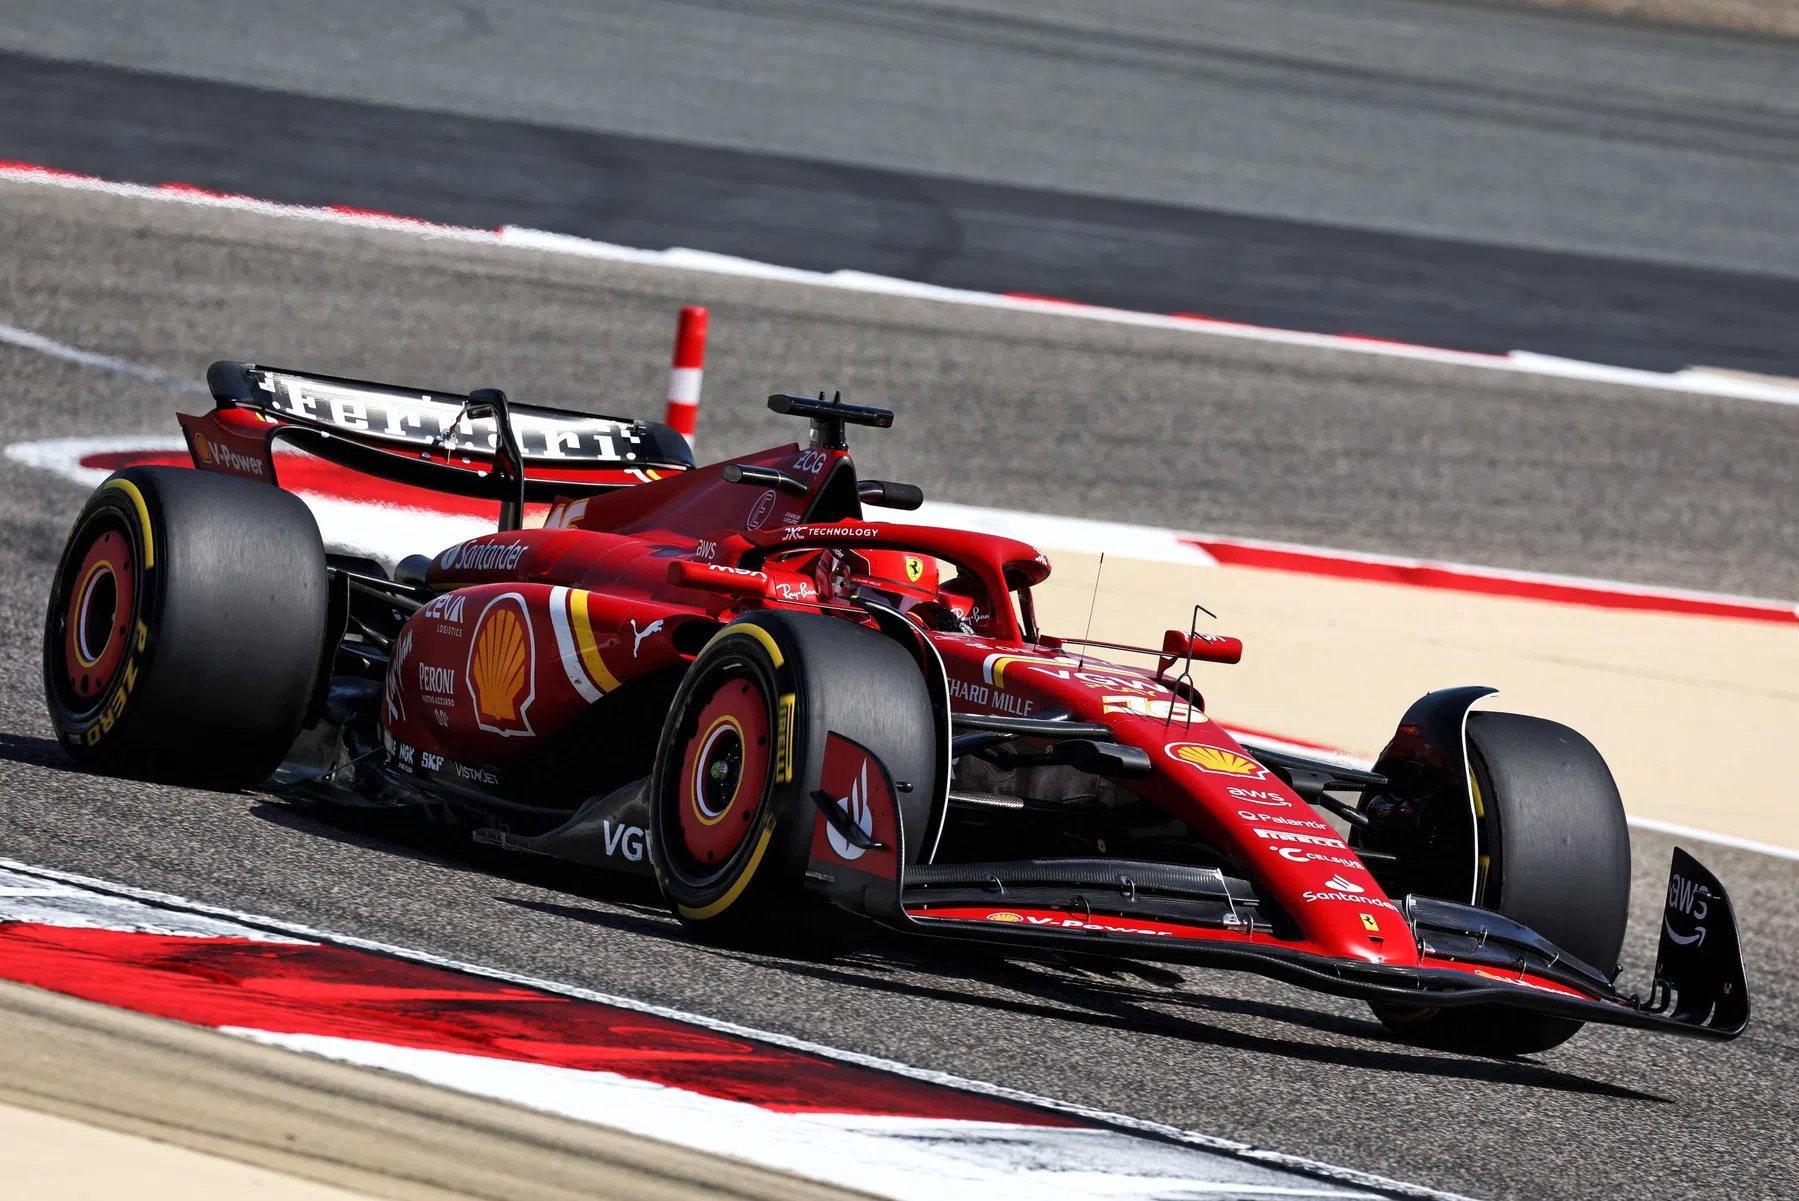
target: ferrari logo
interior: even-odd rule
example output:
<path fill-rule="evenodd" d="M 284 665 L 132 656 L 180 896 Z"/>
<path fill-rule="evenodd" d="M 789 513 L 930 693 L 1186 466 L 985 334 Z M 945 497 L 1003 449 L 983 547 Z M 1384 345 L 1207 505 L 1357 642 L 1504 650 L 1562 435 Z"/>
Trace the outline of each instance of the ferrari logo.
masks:
<path fill-rule="evenodd" d="M 1378 933 L 1380 928 L 1374 915 L 1370 913 L 1364 912 L 1360 914 L 1360 918 L 1365 931 L 1372 933 Z"/>
<path fill-rule="evenodd" d="M 924 562 L 920 557 L 907 555 L 905 559 L 905 569 L 908 580 L 915 584 L 919 582 L 924 573 Z"/>

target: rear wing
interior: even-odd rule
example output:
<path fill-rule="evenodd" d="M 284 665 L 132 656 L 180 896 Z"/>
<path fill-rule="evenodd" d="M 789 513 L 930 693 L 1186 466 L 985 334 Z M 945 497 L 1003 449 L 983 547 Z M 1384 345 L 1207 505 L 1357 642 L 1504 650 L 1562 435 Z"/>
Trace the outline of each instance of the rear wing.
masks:
<path fill-rule="evenodd" d="M 221 361 L 210 366 L 206 378 L 216 406 L 210 415 L 179 417 L 197 467 L 276 482 L 273 444 L 279 440 L 353 470 L 443 493 L 501 501 L 506 505 L 599 493 L 692 468 L 695 462 L 683 436 L 662 424 L 508 402 L 503 393 L 487 388 L 465 395 L 292 371 L 248 363 Z"/>

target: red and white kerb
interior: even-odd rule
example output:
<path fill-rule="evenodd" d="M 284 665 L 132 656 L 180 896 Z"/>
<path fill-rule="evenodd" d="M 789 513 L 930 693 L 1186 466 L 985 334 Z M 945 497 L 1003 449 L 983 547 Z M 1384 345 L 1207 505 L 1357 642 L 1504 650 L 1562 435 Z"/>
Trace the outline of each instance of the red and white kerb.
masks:
<path fill-rule="evenodd" d="M 664 423 L 684 436 L 690 447 L 694 446 L 697 411 L 701 389 L 705 344 L 709 314 L 705 307 L 685 306 L 680 311 L 672 360 Z"/>

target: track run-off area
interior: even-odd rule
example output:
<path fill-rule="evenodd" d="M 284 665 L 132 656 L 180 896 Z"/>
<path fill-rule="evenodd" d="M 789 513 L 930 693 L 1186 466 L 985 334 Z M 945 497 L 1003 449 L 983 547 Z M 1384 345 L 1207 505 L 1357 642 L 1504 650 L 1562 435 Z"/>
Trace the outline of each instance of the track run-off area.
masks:
<path fill-rule="evenodd" d="M 714 322 L 699 436 L 712 457 L 793 439 L 795 431 L 760 405 L 768 391 L 825 388 L 897 410 L 895 429 L 856 441 L 860 464 L 972 512 L 1038 513 L 1771 598 L 1799 595 L 1790 484 L 1799 465 L 1799 407 L 1754 400 L 805 286 L 25 184 L 0 183 L 0 323 L 140 370 L 138 375 L 0 343 L 0 444 L 173 434 L 172 409 L 207 403 L 170 389 L 216 358 L 250 359 L 428 386 L 504 386 L 513 397 L 643 415 L 657 412 L 674 309 L 705 303 Z M 1789 1196 L 1799 1188 L 1792 1131 L 1799 1123 L 1799 862 L 1685 840 L 1734 891 L 1757 1011 L 1748 1035 L 1723 1048 L 1595 1029 L 1535 1061 L 1495 1062 L 1397 1045 L 1360 1007 L 1258 981 L 1190 971 L 1109 974 L 896 942 L 836 964 L 797 963 L 720 952 L 688 943 L 651 895 L 557 876 L 252 796 L 197 792 L 75 774 L 48 735 L 36 665 L 44 593 L 80 488 L 13 456 L 1 461 L 0 834 L 8 858 L 454 959 L 1478 1197 L 1579 1197 L 1626 1188 L 1639 1195 Z M 1094 636 L 1154 640 L 1201 601 L 1250 646 L 1244 662 L 1202 680 L 1212 711 L 1231 724 L 1371 755 L 1411 699 L 1432 686 L 1481 682 L 1502 688 L 1497 704 L 1569 722 L 1607 753 L 1633 816 L 1795 849 L 1799 831 L 1766 767 L 1799 725 L 1799 623 L 1579 605 L 1134 554 L 1124 533 L 1116 546 L 1055 547 L 1045 624 L 1072 634 L 1085 621 L 1103 548 Z M 1625 980 L 1646 981 L 1671 837 L 1640 824 Z"/>

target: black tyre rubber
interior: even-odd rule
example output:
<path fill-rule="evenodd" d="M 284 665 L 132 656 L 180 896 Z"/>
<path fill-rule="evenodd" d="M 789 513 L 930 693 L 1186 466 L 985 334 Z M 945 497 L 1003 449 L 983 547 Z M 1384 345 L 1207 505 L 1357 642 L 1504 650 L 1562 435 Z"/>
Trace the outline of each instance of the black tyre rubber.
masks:
<path fill-rule="evenodd" d="M 64 747 L 82 766 L 113 773 L 221 788 L 252 787 L 273 772 L 300 729 L 317 680 L 328 616 L 324 549 L 312 514 L 296 496 L 264 483 L 208 472 L 168 467 L 134 467 L 115 473 L 92 494 L 74 524 L 54 579 L 45 626 L 44 670 L 47 707 Z"/>
<path fill-rule="evenodd" d="M 690 933 L 715 944 L 809 959 L 831 958 L 862 945 L 874 931 L 869 921 L 805 893 L 804 878 L 818 813 L 808 791 L 818 786 L 827 735 L 833 731 L 871 750 L 897 781 L 931 781 L 937 744 L 930 701 L 921 672 L 904 647 L 876 632 L 832 616 L 765 611 L 726 626 L 694 661 L 669 710 L 658 748 L 650 795 L 650 856 L 665 897 Z M 921 784 L 898 794 L 908 857 L 915 862 L 928 820 L 929 786 Z M 723 729 L 717 763 L 707 765 L 720 724 L 733 723 L 737 734 Z M 708 780 L 718 780 L 720 795 L 703 798 Z"/>
<path fill-rule="evenodd" d="M 1539 718 L 1500 712 L 1469 713 L 1467 731 L 1473 778 L 1482 811 L 1481 845 L 1488 860 L 1477 903 L 1525 924 L 1608 976 L 1615 974 L 1628 918 L 1631 861 L 1629 832 L 1618 789 L 1601 755 L 1586 738 L 1568 727 Z M 1518 1055 L 1546 1050 L 1568 1041 L 1585 1023 L 1508 1008 L 1421 1009 L 1374 1004 L 1375 1012 L 1388 1027 L 1426 1045 L 1481 1054 Z"/>

